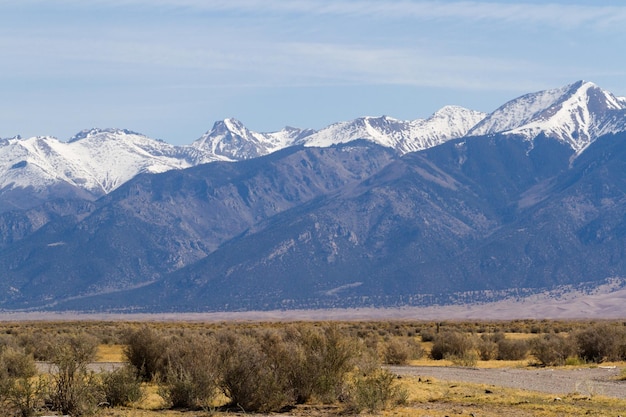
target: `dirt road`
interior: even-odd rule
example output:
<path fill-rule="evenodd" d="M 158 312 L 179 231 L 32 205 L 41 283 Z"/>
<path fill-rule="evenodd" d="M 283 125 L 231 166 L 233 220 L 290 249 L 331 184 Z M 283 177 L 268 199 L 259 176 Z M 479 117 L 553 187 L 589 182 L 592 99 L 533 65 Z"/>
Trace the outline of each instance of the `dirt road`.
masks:
<path fill-rule="evenodd" d="M 545 369 L 484 369 L 453 367 L 427 367 L 391 366 L 387 369 L 400 376 L 414 376 L 459 382 L 468 382 L 548 393 L 558 395 L 563 395 L 575 393 L 592 396 L 597 395 L 626 399 L 626 381 L 618 381 L 617 377 L 621 371 L 616 368 Z"/>

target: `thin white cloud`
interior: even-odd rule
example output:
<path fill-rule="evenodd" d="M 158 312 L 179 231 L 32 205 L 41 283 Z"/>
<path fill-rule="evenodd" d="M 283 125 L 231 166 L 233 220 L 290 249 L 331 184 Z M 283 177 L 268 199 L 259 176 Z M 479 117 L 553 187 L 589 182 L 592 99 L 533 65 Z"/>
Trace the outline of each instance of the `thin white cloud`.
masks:
<path fill-rule="evenodd" d="M 560 50 L 548 55 L 523 38 L 527 25 L 536 25 L 544 35 L 564 32 L 549 29 L 554 26 L 603 28 L 618 21 L 615 31 L 626 27 L 626 7 L 584 6 L 565 4 L 531 4 L 508 2 L 454 1 L 394 1 L 348 0 L 326 1 L 304 0 L 93 0 L 88 2 L 75 0 L 21 0 L 20 5 L 60 5 L 99 16 L 112 11 L 158 11 L 138 21 L 83 19 L 74 26 L 65 28 L 64 22 L 49 21 L 25 31 L 0 31 L 0 51 L 3 55 L 5 70 L 0 79 L 10 73 L 34 79 L 72 78 L 114 84 L 119 78 L 129 84 L 154 82 L 160 89 L 188 85 L 212 88 L 232 86 L 242 88 L 347 85 L 398 85 L 493 91 L 533 90 L 553 86 L 544 81 L 556 79 L 555 86 L 566 75 L 568 81 L 590 76 L 596 63 L 563 55 Z M 466 22 L 474 22 L 490 30 L 501 23 L 493 33 L 506 35 L 501 39 L 473 38 L 471 32 L 461 39 L 446 33 L 446 26 L 456 26 L 458 31 L 472 28 Z M 387 38 L 355 30 L 371 23 L 381 23 Z M 415 31 L 396 24 L 392 19 L 434 21 L 433 25 L 414 25 Z M 303 22 L 309 24 L 321 23 L 318 31 L 310 33 L 300 26 Z M 582 54 L 588 45 L 586 37 L 569 37 L 580 41 L 584 46 L 571 49 Z M 507 48 L 510 40 L 518 41 L 521 48 L 517 51 Z M 173 10 L 172 19 L 154 19 L 155 15 L 169 17 L 168 9 Z M 617 65 L 603 65 L 605 71 L 622 68 Z M 341 22 L 357 22 L 346 31 Z M 508 27 L 520 29 L 511 37 Z M 387 19 L 383 22 L 373 22 L 366 19 Z M 462 20 L 466 25 L 451 25 Z M 263 19 L 271 15 L 277 19 Z"/>
<path fill-rule="evenodd" d="M 579 27 L 608 28 L 619 30 L 626 25 L 626 6 L 612 6 L 596 3 L 585 5 L 554 3 L 542 3 L 479 1 L 411 1 L 337 0 L 333 1 L 319 0 L 215 0 L 211 1 L 199 0 L 92 0 L 88 2 L 76 0 L 60 0 L 55 3 L 88 9 L 95 7 L 131 7 L 164 8 L 197 12 L 229 12 L 250 13 L 255 15 L 272 14 L 303 14 L 307 15 L 405 19 L 461 19 L 467 22 L 520 23 L 546 25 L 552 27 Z M 50 2 L 41 0 L 22 0 L 21 3 L 38 3 L 50 6 Z M 11 3 L 6 1 L 0 1 L 0 5 Z"/>
<path fill-rule="evenodd" d="M 511 88 L 497 82 L 493 74 L 521 75 L 540 71 L 537 66 L 521 59 L 481 57 L 415 47 L 373 47 L 368 45 L 303 41 L 295 42 L 239 39 L 203 44 L 182 35 L 185 41 L 171 36 L 165 37 L 156 42 L 144 42 L 140 39 L 112 38 L 100 39 L 80 38 L 66 39 L 35 37 L 0 38 L 0 49 L 7 51 L 7 70 L 17 64 L 24 75 L 45 72 L 46 76 L 107 77 L 117 73 L 138 76 L 151 74 L 168 78 L 174 74 L 168 83 L 179 83 L 177 74 L 182 70 L 185 75 L 217 85 L 251 85 L 271 87 L 330 85 L 372 85 L 442 86 L 473 89 L 488 87 L 492 89 Z M 38 53 L 24 52 L 34 50 Z M 8 52 L 9 45 L 13 52 Z"/>

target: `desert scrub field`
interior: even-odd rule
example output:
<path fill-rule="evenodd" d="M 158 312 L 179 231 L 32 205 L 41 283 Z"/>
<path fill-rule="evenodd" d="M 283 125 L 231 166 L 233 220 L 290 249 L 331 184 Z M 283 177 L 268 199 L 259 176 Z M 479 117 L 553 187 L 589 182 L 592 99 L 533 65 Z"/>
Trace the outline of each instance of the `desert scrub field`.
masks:
<path fill-rule="evenodd" d="M 503 322 L 421 322 L 417 321 L 252 323 L 248 322 L 205 323 L 201 322 L 0 322 L 0 400 L 8 415 L 33 416 L 53 413 L 73 415 L 130 416 L 188 416 L 281 413 L 285 415 L 374 414 L 415 416 L 460 414 L 489 415 L 576 415 L 582 409 L 592 415 L 618 415 L 613 412 L 626 409 L 624 400 L 571 394 L 556 401 L 554 396 L 517 390 L 403 375 L 400 379 L 386 366 L 452 366 L 490 368 L 566 367 L 589 367 L 610 361 L 612 366 L 622 367 L 626 354 L 626 326 L 621 322 L 519 320 Z"/>

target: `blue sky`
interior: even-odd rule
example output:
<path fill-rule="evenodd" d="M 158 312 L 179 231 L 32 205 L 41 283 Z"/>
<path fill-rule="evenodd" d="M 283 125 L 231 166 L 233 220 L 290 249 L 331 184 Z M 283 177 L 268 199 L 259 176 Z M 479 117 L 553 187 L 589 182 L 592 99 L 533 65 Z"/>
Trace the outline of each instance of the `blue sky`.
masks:
<path fill-rule="evenodd" d="M 387 115 L 402 119 L 425 118 L 444 105 L 455 104 L 487 112 L 524 93 L 562 86 L 584 78 L 618 95 L 626 97 L 626 4 L 622 1 L 505 1 L 257 0 L 0 0 L 0 137 L 50 135 L 66 140 L 81 129 L 96 127 L 127 128 L 175 144 L 188 144 L 210 129 L 215 120 L 234 116 L 254 131 L 276 131 L 287 125 L 318 129 L 332 123 L 367 115 Z"/>

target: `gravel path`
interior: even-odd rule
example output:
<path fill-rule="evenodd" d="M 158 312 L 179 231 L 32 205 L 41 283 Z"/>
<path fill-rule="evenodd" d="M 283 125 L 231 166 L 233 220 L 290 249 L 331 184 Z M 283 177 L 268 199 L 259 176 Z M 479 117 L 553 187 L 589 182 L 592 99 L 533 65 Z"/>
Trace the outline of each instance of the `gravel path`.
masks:
<path fill-rule="evenodd" d="M 122 362 L 95 362 L 87 364 L 87 370 L 93 371 L 97 373 L 102 372 L 111 372 L 124 366 L 126 364 Z M 56 366 L 47 362 L 41 362 L 37 361 L 36 365 L 38 372 L 43 373 L 55 373 L 57 370 Z"/>
<path fill-rule="evenodd" d="M 441 380 L 460 382 L 468 382 L 542 392 L 547 393 L 561 395 L 576 393 L 589 396 L 600 395 L 617 398 L 626 398 L 626 381 L 619 381 L 615 379 L 620 373 L 620 369 L 592 368 L 586 368 L 566 370 L 558 369 L 484 369 L 453 367 L 429 367 L 389 366 L 389 371 L 401 376 L 418 376 L 424 378 L 430 377 Z"/>

